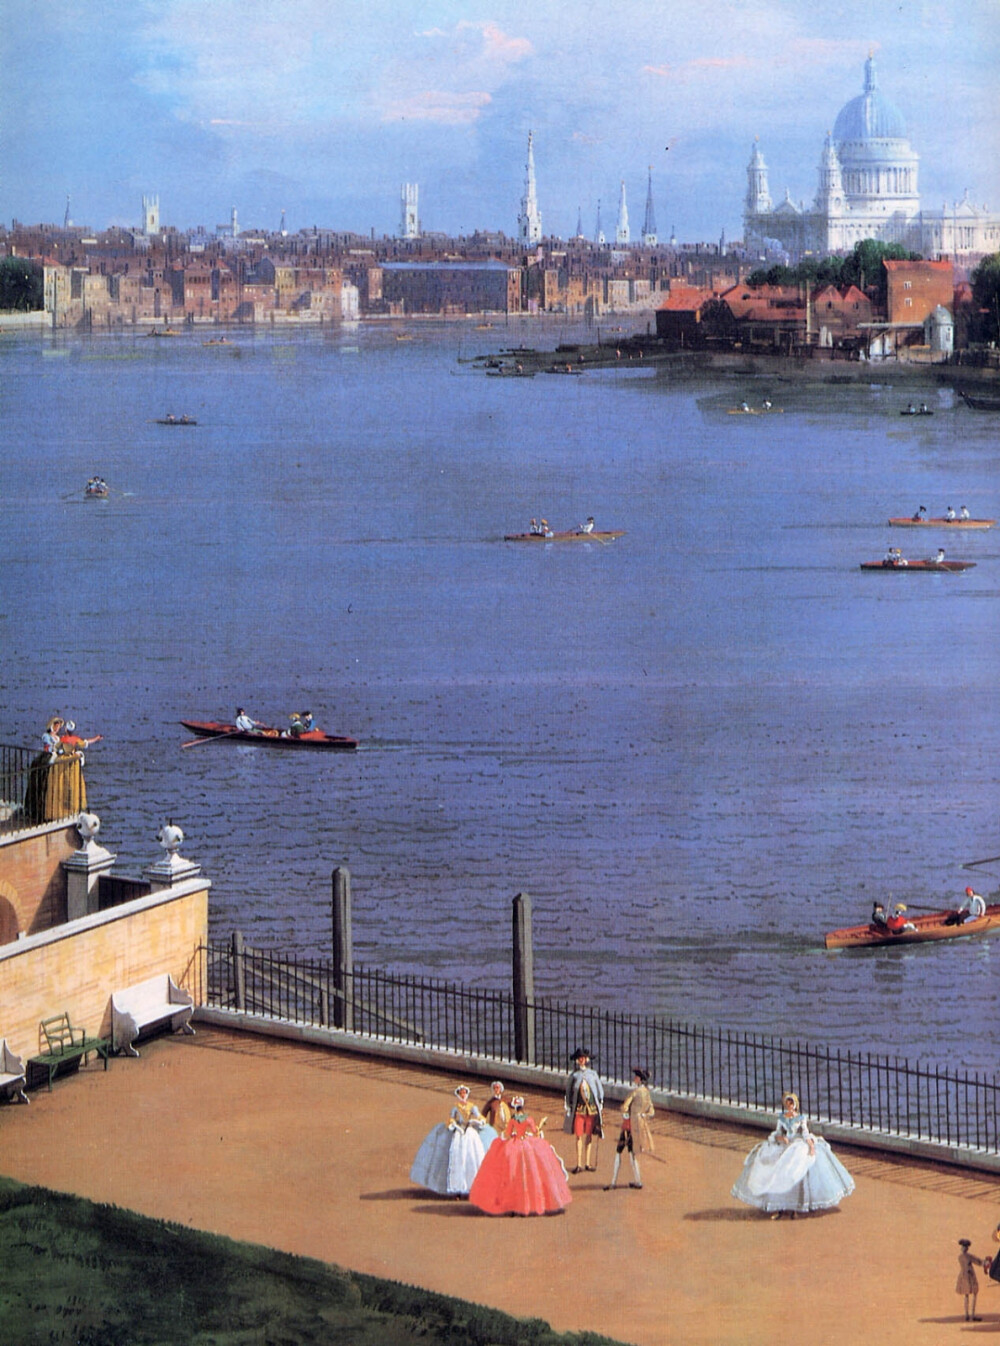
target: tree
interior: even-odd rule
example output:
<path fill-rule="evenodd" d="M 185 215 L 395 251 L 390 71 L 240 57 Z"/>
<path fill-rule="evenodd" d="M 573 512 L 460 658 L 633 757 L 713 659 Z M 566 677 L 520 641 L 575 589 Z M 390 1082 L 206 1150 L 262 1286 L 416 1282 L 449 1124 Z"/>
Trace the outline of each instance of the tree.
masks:
<path fill-rule="evenodd" d="M 973 298 L 977 308 L 982 311 L 982 321 L 977 334 L 985 341 L 1000 342 L 1000 253 L 996 253 L 982 259 L 973 272 L 971 278 Z"/>
<path fill-rule="evenodd" d="M 7 257 L 0 260 L 0 310 L 28 311 L 42 309 L 44 305 L 43 271 L 39 264 L 21 258 Z"/>

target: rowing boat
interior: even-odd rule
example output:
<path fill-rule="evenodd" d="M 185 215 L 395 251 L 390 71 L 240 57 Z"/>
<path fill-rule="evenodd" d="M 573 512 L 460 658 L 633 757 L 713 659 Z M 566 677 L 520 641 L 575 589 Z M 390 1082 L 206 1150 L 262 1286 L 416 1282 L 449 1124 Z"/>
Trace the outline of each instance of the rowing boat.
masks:
<path fill-rule="evenodd" d="M 168 416 L 164 418 L 158 418 L 155 423 L 166 426 L 197 426 L 197 420 L 189 416 L 173 417 Z"/>
<path fill-rule="evenodd" d="M 609 542 L 624 535 L 624 530 L 594 530 L 587 532 L 577 530 L 552 532 L 545 534 L 528 532 L 504 536 L 505 541 L 551 542 L 574 541 L 598 541 L 604 543 Z"/>
<path fill-rule="evenodd" d="M 883 560 L 864 562 L 860 564 L 860 569 L 866 571 L 892 573 L 927 572 L 939 571 L 960 572 L 975 567 L 975 562 L 958 560 L 954 561 L 923 559 L 894 562 Z"/>
<path fill-rule="evenodd" d="M 265 726 L 253 732 L 240 730 L 232 723 L 215 722 L 181 721 L 182 725 L 199 739 L 233 739 L 265 746 L 289 748 L 307 748 L 323 750 L 354 751 L 358 746 L 358 741 L 352 737 L 329 735 L 317 730 L 312 730 L 297 736 L 285 735 L 275 728 Z"/>
<path fill-rule="evenodd" d="M 855 948 L 915 943 L 979 935 L 1000 927 L 1000 905 L 988 905 L 982 917 L 957 923 L 954 911 L 943 911 L 914 916 L 907 921 L 914 929 L 892 933 L 885 926 L 868 924 L 831 931 L 824 936 L 826 949 Z"/>
<path fill-rule="evenodd" d="M 903 527 L 938 527 L 956 530 L 967 530 L 988 529 L 995 526 L 996 520 L 992 519 L 985 519 L 963 518 L 950 519 L 943 517 L 890 517 L 888 521 L 890 526 Z"/>

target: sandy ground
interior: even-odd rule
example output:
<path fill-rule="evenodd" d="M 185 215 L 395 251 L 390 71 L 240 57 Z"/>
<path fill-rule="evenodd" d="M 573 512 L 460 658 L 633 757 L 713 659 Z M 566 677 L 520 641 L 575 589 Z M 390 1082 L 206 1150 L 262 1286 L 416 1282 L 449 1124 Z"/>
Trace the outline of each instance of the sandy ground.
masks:
<path fill-rule="evenodd" d="M 407 1177 L 413 1156 L 427 1130 L 448 1114 L 457 1077 L 203 1026 L 195 1037 L 158 1038 L 143 1046 L 141 1057 L 90 1066 L 32 1094 L 32 1105 L 0 1108 L 0 1170 L 4 1175 L 498 1307 L 519 1316 L 544 1318 L 561 1330 L 592 1329 L 640 1346 L 752 1346 L 799 1340 L 812 1346 L 917 1346 L 1000 1333 L 1000 1286 L 981 1277 L 980 1322 L 966 1325 L 955 1286 L 959 1237 L 969 1237 L 979 1256 L 996 1249 L 990 1238 L 1000 1216 L 1000 1179 L 927 1164 L 889 1160 L 837 1147 L 858 1186 L 839 1211 L 771 1222 L 728 1195 L 746 1152 L 761 1134 L 661 1113 L 653 1124 L 657 1156 L 644 1159 L 644 1190 L 602 1190 L 610 1175 L 614 1142 L 601 1144 L 598 1173 L 570 1177 L 574 1201 L 563 1215 L 532 1219 L 494 1218 L 412 1187 Z M 527 1098 L 529 1114 L 553 1118 L 549 1136 L 570 1167 L 573 1140 L 561 1133 L 561 1101 L 552 1094 Z M 472 1082 L 475 1100 L 489 1094 L 481 1082 Z"/>

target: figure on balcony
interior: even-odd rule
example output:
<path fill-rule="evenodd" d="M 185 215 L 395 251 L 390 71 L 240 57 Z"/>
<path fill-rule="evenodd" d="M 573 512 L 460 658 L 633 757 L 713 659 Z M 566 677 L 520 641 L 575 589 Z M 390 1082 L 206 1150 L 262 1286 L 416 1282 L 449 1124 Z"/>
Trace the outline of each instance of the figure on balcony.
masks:
<path fill-rule="evenodd" d="M 793 1218 L 797 1214 L 834 1208 L 854 1190 L 854 1181 L 823 1138 L 811 1135 L 805 1115 L 800 1114 L 798 1096 L 788 1090 L 782 1096 L 782 1111 L 770 1136 L 752 1149 L 745 1162 L 742 1173 L 732 1189 L 732 1195 L 776 1219 L 787 1213 Z"/>
<path fill-rule="evenodd" d="M 30 763 L 24 802 L 24 816 L 27 823 L 33 825 L 75 816 L 87 810 L 87 799 L 82 767 L 82 757 L 64 749 L 62 738 L 66 723 L 62 716 L 53 715 L 47 722 L 42 738 L 42 749 Z"/>
<path fill-rule="evenodd" d="M 436 1124 L 421 1144 L 411 1169 L 410 1181 L 439 1194 L 457 1197 L 467 1196 L 488 1148 L 498 1139 L 496 1131 L 486 1123 L 475 1104 L 471 1103 L 469 1087 L 462 1085 L 453 1090 L 457 1100 L 451 1110 L 448 1121 Z"/>

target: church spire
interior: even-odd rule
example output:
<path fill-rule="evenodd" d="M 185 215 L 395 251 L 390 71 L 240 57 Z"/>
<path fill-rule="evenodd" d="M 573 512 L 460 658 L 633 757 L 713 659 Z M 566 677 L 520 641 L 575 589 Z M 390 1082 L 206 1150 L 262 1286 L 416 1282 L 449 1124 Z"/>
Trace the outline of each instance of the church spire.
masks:
<path fill-rule="evenodd" d="M 648 186 L 644 220 L 642 232 L 642 241 L 644 246 L 651 247 L 657 245 L 657 238 L 655 216 L 652 192 L 652 167 L 649 165 L 648 176 Z"/>
<path fill-rule="evenodd" d="M 540 242 L 542 235 L 541 218 L 537 203 L 535 173 L 533 150 L 533 132 L 529 130 L 524 190 L 521 202 L 521 212 L 518 219 L 518 242 L 532 247 Z"/>
<path fill-rule="evenodd" d="M 630 232 L 624 179 L 620 186 L 620 195 L 618 217 L 616 232 L 616 243 L 620 245 L 628 244 L 630 240 Z"/>

